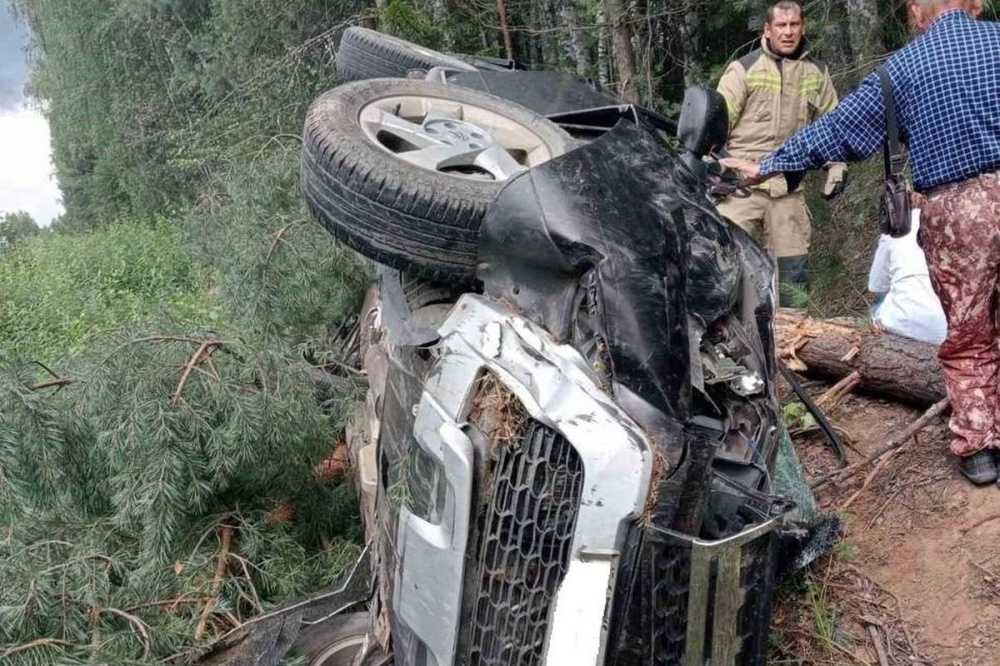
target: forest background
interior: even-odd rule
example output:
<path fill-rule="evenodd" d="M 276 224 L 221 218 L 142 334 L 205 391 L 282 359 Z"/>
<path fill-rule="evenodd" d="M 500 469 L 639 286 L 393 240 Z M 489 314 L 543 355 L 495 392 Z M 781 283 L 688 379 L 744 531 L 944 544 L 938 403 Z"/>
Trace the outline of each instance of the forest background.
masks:
<path fill-rule="evenodd" d="M 167 663 L 274 604 L 329 584 L 359 550 L 353 489 L 320 465 L 335 446 L 355 389 L 349 381 L 316 398 L 313 377 L 337 349 L 337 332 L 355 311 L 370 277 L 369 267 L 308 218 L 298 188 L 298 137 L 309 100 L 336 84 L 334 57 L 340 34 L 349 24 L 371 26 L 442 50 L 515 58 L 530 66 L 572 71 L 668 114 L 675 113 L 687 85 L 714 84 L 728 62 L 755 48 L 768 2 L 759 0 L 9 0 L 33 33 L 30 91 L 49 121 L 65 214 L 43 231 L 26 214 L 8 210 L 0 222 L 0 664 Z M 816 225 L 812 291 L 800 300 L 822 316 L 865 312 L 864 278 L 875 237 L 874 211 L 880 162 L 857 166 L 845 195 L 829 205 L 809 190 Z M 908 36 L 902 0 L 813 0 L 806 2 L 807 35 L 843 94 Z"/>

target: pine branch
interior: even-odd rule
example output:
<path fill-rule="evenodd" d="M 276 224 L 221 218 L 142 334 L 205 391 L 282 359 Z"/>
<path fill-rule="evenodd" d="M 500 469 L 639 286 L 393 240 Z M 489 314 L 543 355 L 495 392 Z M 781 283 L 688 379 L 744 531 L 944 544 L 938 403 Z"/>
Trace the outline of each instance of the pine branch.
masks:
<path fill-rule="evenodd" d="M 8 648 L 2 653 L 0 653 L 0 659 L 5 659 L 29 650 L 48 645 L 72 646 L 72 643 L 60 639 L 42 638 Z"/>
<path fill-rule="evenodd" d="M 200 344 L 205 341 L 201 339 L 179 336 L 157 335 L 150 336 L 131 340 L 130 339 L 129 344 L 138 344 L 148 342 L 182 342 L 194 344 Z"/>
<path fill-rule="evenodd" d="M 214 349 L 221 345 L 221 341 L 215 338 L 211 338 L 208 340 L 203 341 L 196 351 L 192 355 L 186 365 L 180 380 L 173 395 L 171 402 L 172 407 L 179 404 L 183 391 L 184 387 L 195 367 L 203 361 L 203 356 L 211 354 Z"/>
<path fill-rule="evenodd" d="M 282 237 L 290 227 L 301 222 L 301 220 L 297 220 L 280 228 L 275 234 L 269 249 L 264 258 L 264 264 L 269 263 L 271 257 L 276 249 L 279 242 L 281 241 Z"/>
<path fill-rule="evenodd" d="M 264 607 L 254 584 L 250 569 L 254 565 L 245 558 L 233 553 L 232 557 L 238 561 L 242 569 L 252 596 L 251 601 L 258 612 L 263 612 Z"/>
<path fill-rule="evenodd" d="M 102 641 L 102 637 L 99 620 L 100 612 L 100 606 L 94 605 L 91 610 L 90 618 L 92 626 L 90 650 L 92 659 L 100 649 Z"/>
<path fill-rule="evenodd" d="M 59 570 L 71 567 L 76 564 L 78 564 L 92 560 L 99 560 L 105 562 L 109 569 L 114 566 L 114 561 L 110 558 L 106 556 L 97 554 L 93 554 L 77 558 L 55 565 L 49 567 L 39 572 L 39 576 L 43 576 Z"/>
<path fill-rule="evenodd" d="M 202 603 L 202 599 L 188 598 L 186 593 L 178 597 L 170 599 L 164 599 L 136 604 L 123 609 L 128 612 L 132 612 L 138 610 L 155 607 L 165 607 L 169 610 L 174 610 L 182 604 L 198 603 Z"/>
<path fill-rule="evenodd" d="M 58 376 L 51 379 L 45 380 L 31 384 L 26 387 L 28 390 L 33 392 L 47 388 L 57 387 L 61 388 L 76 382 L 75 379 L 68 377 L 58 377 Z"/>
<path fill-rule="evenodd" d="M 218 595 L 223 579 L 231 545 L 232 531 L 232 526 L 227 523 L 221 526 L 221 544 L 210 595 L 205 601 L 205 605 L 203 610 L 194 635 L 195 642 L 200 640 L 205 631 L 208 619 L 218 600 Z"/>
<path fill-rule="evenodd" d="M 48 373 L 54 378 L 59 378 L 59 375 L 49 368 L 48 366 L 41 362 L 36 360 L 31 363 L 36 364 Z"/>
<path fill-rule="evenodd" d="M 151 649 L 151 644 L 148 629 L 144 622 L 137 617 L 119 609 L 108 607 L 100 608 L 100 612 L 110 613 L 127 620 L 135 629 L 143 646 L 143 661 L 148 660 Z"/>

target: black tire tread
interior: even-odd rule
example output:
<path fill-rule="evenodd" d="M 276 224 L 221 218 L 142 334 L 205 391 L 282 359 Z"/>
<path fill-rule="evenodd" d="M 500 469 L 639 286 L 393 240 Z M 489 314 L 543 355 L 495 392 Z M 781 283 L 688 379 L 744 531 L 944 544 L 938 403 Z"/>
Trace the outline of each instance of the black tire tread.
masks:
<path fill-rule="evenodd" d="M 556 126 L 526 109 L 484 93 L 416 80 L 381 79 L 357 82 L 338 87 L 317 99 L 308 113 L 303 133 L 301 179 L 304 196 L 311 213 L 337 238 L 370 259 L 426 279 L 452 283 L 473 280 L 478 254 L 479 228 L 487 210 L 504 183 L 464 180 L 411 166 L 375 145 L 364 135 L 357 121 L 360 105 L 387 95 L 421 94 L 498 107 L 515 114 L 548 142 L 556 155 L 570 147 L 572 140 Z"/>
<path fill-rule="evenodd" d="M 474 67 L 463 61 L 445 54 L 423 49 L 417 45 L 395 37 L 360 27 L 351 27 L 344 32 L 338 50 L 336 61 L 337 74 L 342 80 L 349 81 L 377 78 L 406 78 L 410 70 L 428 70 L 436 66 L 443 66 L 473 71 Z"/>

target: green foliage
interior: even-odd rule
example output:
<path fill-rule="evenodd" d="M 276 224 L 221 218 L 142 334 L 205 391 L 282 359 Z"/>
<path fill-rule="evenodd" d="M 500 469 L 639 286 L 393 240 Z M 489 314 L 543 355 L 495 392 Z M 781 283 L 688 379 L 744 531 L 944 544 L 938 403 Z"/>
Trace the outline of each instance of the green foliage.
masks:
<path fill-rule="evenodd" d="M 816 426 L 816 420 L 800 402 L 790 402 L 782 406 L 782 419 L 787 429 L 792 430 L 807 428 L 811 428 Z"/>
<path fill-rule="evenodd" d="M 0 547 L 0 641 L 19 646 L 40 639 L 58 640 L 17 655 L 25 663 L 81 663 L 89 659 L 120 663 L 139 658 L 162 658 L 191 646 L 206 586 L 214 573 L 217 525 L 232 525 L 236 534 L 217 609 L 244 619 L 278 602 L 327 584 L 356 550 L 359 529 L 352 486 L 317 476 L 316 467 L 330 452 L 354 393 L 344 393 L 321 407 L 313 397 L 313 371 L 293 350 L 292 338 L 312 338 L 321 353 L 326 323 L 355 311 L 369 275 L 362 263 L 307 218 L 297 186 L 297 144 L 270 143 L 234 177 L 216 177 L 179 223 L 119 223 L 79 235 L 46 234 L 22 243 L 0 261 L 0 522 L 11 527 Z M 135 623 L 115 610 L 135 616 L 153 637 L 147 645 Z M 185 597 L 198 590 L 193 599 L 170 608 L 152 602 Z M 271 519 L 285 507 L 294 518 Z M 42 554 L 23 562 L 26 551 Z"/>
<path fill-rule="evenodd" d="M 202 595 L 190 592 L 213 587 L 213 572 L 220 555 L 219 521 L 234 526 L 229 564 L 234 572 L 219 585 L 217 608 L 240 622 L 277 601 L 331 584 L 334 574 L 358 556 L 357 546 L 339 540 L 327 551 L 309 553 L 292 535 L 288 524 L 270 521 L 260 512 L 209 517 L 178 550 L 178 558 L 165 567 L 143 560 L 142 543 L 133 533 L 121 530 L 111 521 L 65 522 L 54 519 L 38 521 L 16 536 L 6 535 L 0 545 L 0 645 L 25 646 L 22 636 L 50 636 L 50 643 L 22 651 L 2 662 L 14 666 L 33 664 L 168 664 L 167 657 L 185 653 L 202 614 Z"/>
<path fill-rule="evenodd" d="M 813 241 L 810 257 L 811 286 L 809 294 L 808 307 L 816 316 L 825 317 L 851 315 L 867 317 L 870 306 L 867 290 L 867 278 L 877 238 L 878 198 L 882 168 L 881 160 L 874 159 L 862 164 L 851 165 L 848 185 L 840 196 L 830 202 L 823 201 L 819 193 L 826 174 L 820 170 L 806 178 L 806 194 L 809 207 L 813 215 Z"/>
<path fill-rule="evenodd" d="M 85 235 L 43 235 L 27 240 L 4 254 L 0 266 L 0 353 L 24 359 L 55 363 L 80 353 L 102 332 L 139 321 L 154 313 L 168 313 L 182 322 L 210 325 L 219 318 L 205 291 L 204 278 L 181 246 L 177 233 L 165 222 L 150 224 L 122 223 Z"/>
<path fill-rule="evenodd" d="M 384 6 L 379 9 L 379 16 L 382 28 L 386 31 L 412 41 L 432 47 L 438 47 L 442 39 L 441 27 L 434 24 L 433 17 L 406 0 L 389 0 Z"/>
<path fill-rule="evenodd" d="M 147 219 L 158 215 L 177 216 L 196 196 L 201 180 L 231 158 L 246 156 L 246 144 L 299 126 L 303 106 L 334 79 L 330 40 L 357 9 L 351 0 L 58 0 L 12 0 L 32 28 L 37 48 L 31 83 L 32 91 L 43 100 L 52 128 L 53 152 L 68 218 L 75 228 L 97 226 L 122 217 Z"/>
<path fill-rule="evenodd" d="M 5 213 L 0 219 L 0 249 L 7 248 L 39 234 L 41 230 L 30 214 L 24 211 Z"/>
<path fill-rule="evenodd" d="M 318 464 L 331 453 L 354 393 L 347 381 L 333 400 L 320 405 L 314 397 L 315 373 L 292 344 L 303 339 L 322 357 L 328 324 L 355 312 L 371 273 L 308 216 L 299 194 L 297 135 L 306 104 L 332 80 L 330 39 L 355 9 L 349 2 L 263 0 L 16 0 L 36 32 L 33 90 L 45 100 L 67 212 L 52 231 L 11 245 L 0 256 L 0 523 L 0 645 L 13 646 L 12 663 L 158 663 L 222 632 L 271 606 L 328 584 L 358 552 L 359 526 L 353 487 L 317 474 Z M 213 591 L 223 531 L 233 534 L 217 593 Z M 195 637 L 207 594 L 218 599 L 201 637 Z"/>
<path fill-rule="evenodd" d="M 287 341 L 296 336 L 323 337 L 325 325 L 346 313 L 355 313 L 372 274 L 358 255 L 333 241 L 331 235 L 310 217 L 300 195 L 298 179 L 299 143 L 286 141 L 283 145 L 272 141 L 267 154 L 248 162 L 239 173 L 215 179 L 179 226 L 192 255 L 213 269 L 213 282 L 226 308 L 226 319 L 239 328 L 270 339 Z"/>
<path fill-rule="evenodd" d="M 221 522 L 234 528 L 231 562 L 219 595 L 219 611 L 245 618 L 283 600 L 329 583 L 356 549 L 348 544 L 359 537 L 352 487 L 316 475 L 316 465 L 331 452 L 335 429 L 343 425 L 347 395 L 324 411 L 313 399 L 312 370 L 292 353 L 290 345 L 273 343 L 271 325 L 253 325 L 249 314 L 237 330 L 220 314 L 236 309 L 233 302 L 212 311 L 213 326 L 201 329 L 166 310 L 144 308 L 179 285 L 206 300 L 202 284 L 191 281 L 198 265 L 178 250 L 176 256 L 140 252 L 148 241 L 150 249 L 178 247 L 177 237 L 165 227 L 116 226 L 76 237 L 49 235 L 29 243 L 18 256 L 21 263 L 0 263 L 15 285 L 42 274 L 46 262 L 32 263 L 23 257 L 58 255 L 75 242 L 77 253 L 70 265 L 81 284 L 67 293 L 100 315 L 109 332 L 91 332 L 77 354 L 62 365 L 67 379 L 47 378 L 39 367 L 6 360 L 0 382 L 0 522 L 9 527 L 0 546 L 0 642 L 20 646 L 41 638 L 62 641 L 28 651 L 19 659 L 78 664 L 92 658 L 117 664 L 149 654 L 161 658 L 190 646 L 200 612 L 200 601 L 214 570 L 215 540 L 206 540 Z M 281 263 L 330 248 L 305 233 L 287 237 L 287 251 L 271 255 L 280 275 L 291 275 Z M 132 262 L 119 261 L 126 252 L 101 256 L 124 241 L 138 251 Z M 292 321 L 303 324 L 337 312 L 336 303 Z M 153 638 L 147 646 L 137 625 L 115 610 L 135 615 Z M 175 608 L 150 603 L 183 597 L 201 591 Z M 305 285 L 301 290 L 306 302 L 326 294 Z M 295 518 L 272 519 L 268 515 L 289 506 Z M 215 300 L 225 304 L 229 291 L 216 289 Z M 234 225 L 231 240 L 246 229 Z M 355 304 L 345 293 L 343 307 Z M 103 636 L 95 648 L 92 634 Z"/>

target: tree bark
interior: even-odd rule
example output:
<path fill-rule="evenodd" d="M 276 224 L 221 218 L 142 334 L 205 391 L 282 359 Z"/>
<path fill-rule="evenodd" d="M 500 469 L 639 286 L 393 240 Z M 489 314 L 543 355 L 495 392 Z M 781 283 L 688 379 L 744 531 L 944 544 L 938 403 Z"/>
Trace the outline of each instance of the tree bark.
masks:
<path fill-rule="evenodd" d="M 816 320 L 797 313 L 780 312 L 776 321 L 779 354 L 793 370 L 839 379 L 855 372 L 859 375 L 859 388 L 867 392 L 921 405 L 930 405 L 945 398 L 946 394 L 935 345 L 889 334 L 876 334 L 839 321 Z"/>
<path fill-rule="evenodd" d="M 360 26 L 373 30 L 377 30 L 379 26 L 378 21 L 381 11 L 385 4 L 386 0 L 365 0 L 364 5 L 365 10 L 360 21 Z"/>
<path fill-rule="evenodd" d="M 560 23 L 567 33 L 563 42 L 563 55 L 565 60 L 574 68 L 577 75 L 585 78 L 589 65 L 586 47 L 583 40 L 583 35 L 580 29 L 579 22 L 578 10 L 574 0 L 566 0 L 558 10 Z"/>
<path fill-rule="evenodd" d="M 628 17 L 627 5 L 625 0 L 606 0 L 606 10 L 609 16 L 611 25 L 611 38 L 613 55 L 618 77 L 618 95 L 630 103 L 638 103 L 638 96 L 635 81 L 636 74 L 635 67 L 635 60 L 632 45 L 632 32 Z"/>
<path fill-rule="evenodd" d="M 691 87 L 697 85 L 701 80 L 700 44 L 701 26 L 701 20 L 697 5 L 692 4 L 684 15 L 683 30 L 683 37 L 684 75 L 685 87 Z"/>
<path fill-rule="evenodd" d="M 846 7 L 849 18 L 851 41 L 857 66 L 866 72 L 873 67 L 875 59 L 884 54 L 884 47 L 879 16 L 879 9 L 877 0 L 846 0 Z"/>
<path fill-rule="evenodd" d="M 598 81 L 602 87 L 608 86 L 610 81 L 609 73 L 608 50 L 608 32 L 606 14 L 602 4 L 597 12 L 598 35 L 597 52 L 597 65 Z"/>
<path fill-rule="evenodd" d="M 504 0 L 496 0 L 501 33 L 505 49 L 506 57 L 509 60 L 514 60 L 514 50 L 508 24 L 507 12 Z"/>
<path fill-rule="evenodd" d="M 829 43 L 828 47 L 824 49 L 824 58 L 834 74 L 838 74 L 850 71 L 851 73 L 846 80 L 853 85 L 859 78 L 859 72 L 853 71 L 856 60 L 853 48 L 849 14 L 846 0 L 829 0 L 826 20 L 828 25 L 832 26 L 832 33 L 834 37 Z"/>
<path fill-rule="evenodd" d="M 432 0 L 431 7 L 432 17 L 437 25 L 441 26 L 441 48 L 447 51 L 452 51 L 454 48 L 454 39 L 452 30 L 450 28 L 451 23 L 448 10 L 444 0 Z"/>

